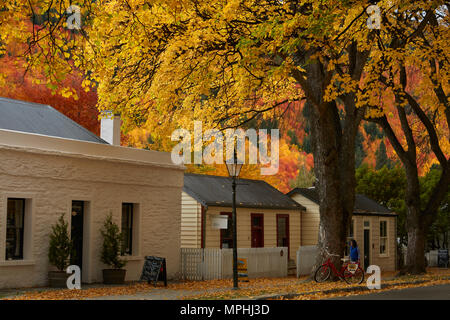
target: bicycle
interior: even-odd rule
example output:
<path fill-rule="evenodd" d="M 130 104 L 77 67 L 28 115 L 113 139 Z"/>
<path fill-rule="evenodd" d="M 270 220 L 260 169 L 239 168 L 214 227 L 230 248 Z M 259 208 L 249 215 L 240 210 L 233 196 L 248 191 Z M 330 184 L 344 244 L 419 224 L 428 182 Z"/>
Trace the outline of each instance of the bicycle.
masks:
<path fill-rule="evenodd" d="M 343 258 L 340 259 L 344 262 L 340 271 L 337 270 L 330 257 L 320 266 L 317 269 L 314 276 L 314 280 L 319 283 L 326 281 L 330 276 L 332 271 L 334 275 L 338 276 L 342 281 L 342 279 L 349 284 L 361 284 L 364 280 L 364 271 L 361 267 L 359 261 L 355 263 L 350 262 L 349 259 Z M 340 257 L 339 255 L 330 253 L 325 249 L 328 256 L 336 256 Z"/>

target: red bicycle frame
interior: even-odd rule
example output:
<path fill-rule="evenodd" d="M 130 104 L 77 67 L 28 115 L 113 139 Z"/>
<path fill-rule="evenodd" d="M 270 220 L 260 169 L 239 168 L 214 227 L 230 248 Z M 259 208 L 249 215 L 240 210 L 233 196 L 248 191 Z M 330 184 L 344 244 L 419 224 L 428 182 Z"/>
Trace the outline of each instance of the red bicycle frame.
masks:
<path fill-rule="evenodd" d="M 350 262 L 344 262 L 340 271 L 338 271 L 334 264 L 331 260 L 331 258 L 328 258 L 325 263 L 322 264 L 322 266 L 326 266 L 326 267 L 331 269 L 334 275 L 338 276 L 339 278 L 343 278 L 345 277 L 344 272 Z M 360 262 L 359 259 L 356 263 L 360 269 Z M 350 277 L 354 275 L 349 276 Z M 326 268 L 325 270 L 327 270 Z"/>

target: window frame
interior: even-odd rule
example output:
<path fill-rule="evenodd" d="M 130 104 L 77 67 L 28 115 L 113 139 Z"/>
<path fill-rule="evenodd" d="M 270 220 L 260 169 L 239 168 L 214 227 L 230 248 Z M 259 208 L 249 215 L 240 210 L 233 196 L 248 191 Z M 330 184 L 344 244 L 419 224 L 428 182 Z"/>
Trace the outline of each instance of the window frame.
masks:
<path fill-rule="evenodd" d="M 30 266 L 36 264 L 34 252 L 35 252 L 35 241 L 34 243 L 35 235 L 34 236 L 35 229 L 35 213 L 36 209 L 35 207 L 36 203 L 35 199 L 39 196 L 34 192 L 13 192 L 0 192 L 0 267 L 17 266 Z M 7 206 L 8 198 L 16 198 L 25 199 L 25 208 L 23 250 L 23 259 L 19 260 L 5 260 L 6 254 L 6 232 Z"/>
<path fill-rule="evenodd" d="M 349 256 L 350 248 L 350 241 L 353 239 L 355 239 L 355 232 L 354 227 L 355 223 L 355 219 L 352 217 L 349 227 L 348 232 L 346 239 L 346 244 L 344 254 L 345 256 Z"/>
<path fill-rule="evenodd" d="M 227 228 L 228 229 L 220 229 L 220 249 L 224 248 L 223 247 L 223 240 L 225 239 L 231 242 L 231 247 L 228 247 L 228 249 L 234 248 L 232 247 L 234 246 L 233 239 L 232 220 L 232 213 L 230 212 L 221 212 L 220 215 L 228 216 Z M 231 238 L 225 238 L 224 235 L 224 230 L 228 230 L 227 231 L 231 228 Z M 230 221 L 231 219 L 231 223 L 228 223 Z M 226 247 L 225 249 L 227 249 Z"/>
<path fill-rule="evenodd" d="M 27 199 L 25 198 L 7 197 L 6 207 L 6 211 L 5 242 L 5 248 L 4 257 L 5 261 L 19 261 L 24 260 L 25 254 L 25 226 Z M 21 229 L 20 238 L 20 255 L 17 257 L 8 258 L 7 244 L 8 240 L 7 238 L 9 226 L 8 225 L 8 217 L 9 201 L 22 201 L 22 208 L 21 213 L 22 217 L 21 222 L 21 227 L 14 227 L 14 230 Z"/>
<path fill-rule="evenodd" d="M 129 252 L 123 249 L 125 248 L 122 242 L 121 251 L 121 256 L 133 256 L 134 250 L 133 240 L 135 229 L 134 231 L 135 209 L 135 204 L 130 202 L 123 202 L 122 205 L 121 210 L 121 231 L 123 235 L 124 233 L 123 227 L 124 221 L 124 208 L 125 206 L 129 208 L 131 208 L 126 211 L 127 215 L 129 214 L 129 216 L 127 216 L 128 227 L 126 228 L 127 232 L 126 236 L 128 247 L 127 245 L 127 249 L 129 246 Z"/>
<path fill-rule="evenodd" d="M 353 239 L 355 237 L 354 226 L 354 222 L 355 222 L 354 218 L 352 218 L 350 224 L 349 229 L 349 233 L 348 237 Z"/>
<path fill-rule="evenodd" d="M 278 248 L 279 234 L 279 218 L 286 218 L 286 223 L 287 239 L 288 257 L 289 259 L 290 255 L 290 215 L 288 214 L 276 214 L 276 245 Z"/>
<path fill-rule="evenodd" d="M 387 219 L 380 219 L 379 224 L 380 229 L 379 230 L 379 253 L 380 257 L 388 257 L 389 255 L 389 236 L 388 238 L 389 230 L 389 224 Z M 381 244 L 383 239 L 385 242 L 385 251 L 383 252 L 381 252 L 382 244 Z M 385 236 L 382 236 L 382 224 L 385 223 Z"/>

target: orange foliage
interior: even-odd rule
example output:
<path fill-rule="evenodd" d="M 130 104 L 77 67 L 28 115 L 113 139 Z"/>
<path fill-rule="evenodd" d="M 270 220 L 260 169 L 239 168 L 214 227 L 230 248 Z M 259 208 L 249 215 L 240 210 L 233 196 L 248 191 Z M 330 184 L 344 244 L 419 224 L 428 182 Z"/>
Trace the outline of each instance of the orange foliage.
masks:
<path fill-rule="evenodd" d="M 0 74 L 6 75 L 2 85 L 0 82 L 0 96 L 25 101 L 44 104 L 51 106 L 95 134 L 99 136 L 100 126 L 98 117 L 99 113 L 96 106 L 98 98 L 95 90 L 86 92 L 82 86 L 82 77 L 78 74 L 68 74 L 60 85 L 63 87 L 69 87 L 76 91 L 76 97 L 72 96 L 67 98 L 55 93 L 45 85 L 46 79 L 44 72 L 37 74 L 32 74 L 19 64 L 14 56 L 23 52 L 24 48 L 17 45 L 10 45 L 8 48 L 8 54 L 0 58 Z"/>

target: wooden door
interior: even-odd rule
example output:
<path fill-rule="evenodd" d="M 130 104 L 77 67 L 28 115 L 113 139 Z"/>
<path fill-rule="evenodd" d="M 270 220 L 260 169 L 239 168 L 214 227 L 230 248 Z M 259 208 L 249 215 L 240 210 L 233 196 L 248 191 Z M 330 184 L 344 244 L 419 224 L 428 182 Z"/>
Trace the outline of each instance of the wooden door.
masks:
<path fill-rule="evenodd" d="M 263 214 L 251 214 L 251 247 L 256 248 L 260 247 L 264 247 L 264 218 Z"/>
<path fill-rule="evenodd" d="M 71 231 L 71 239 L 73 242 L 73 253 L 71 256 L 70 261 L 71 265 L 76 265 L 80 267 L 80 270 L 82 270 L 82 266 L 83 260 L 82 262 L 83 250 L 83 235 L 84 213 L 84 201 L 72 201 Z"/>
<path fill-rule="evenodd" d="M 370 264 L 370 230 L 368 229 L 364 229 L 364 269 L 366 270 L 367 268 Z"/>

